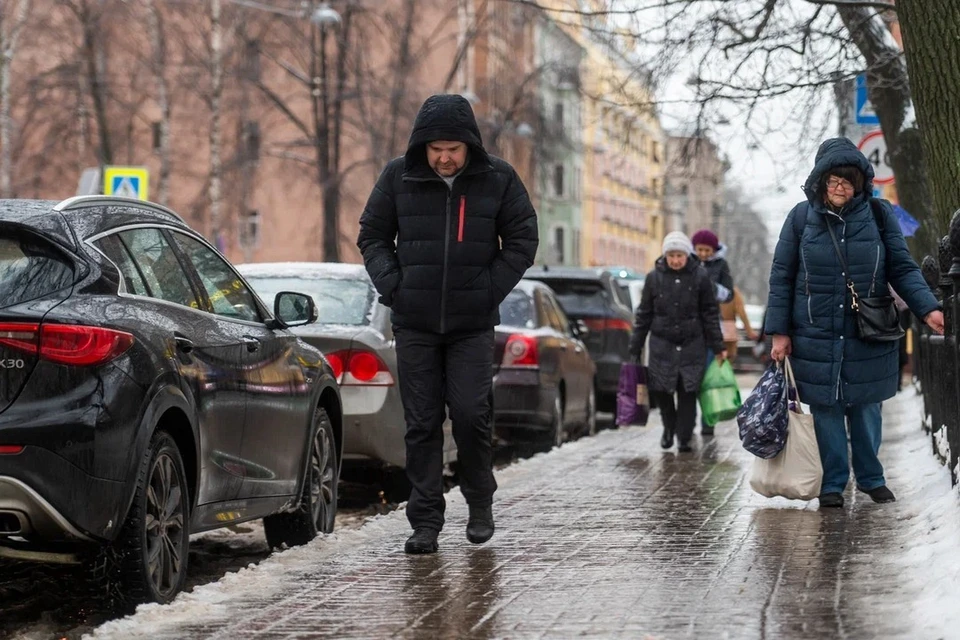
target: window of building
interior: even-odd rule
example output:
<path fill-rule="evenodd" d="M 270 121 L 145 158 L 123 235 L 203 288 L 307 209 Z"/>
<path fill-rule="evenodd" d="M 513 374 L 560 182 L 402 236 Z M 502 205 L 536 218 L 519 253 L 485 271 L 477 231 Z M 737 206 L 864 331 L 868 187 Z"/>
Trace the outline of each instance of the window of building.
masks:
<path fill-rule="evenodd" d="M 565 170 L 563 164 L 557 164 L 554 168 L 554 192 L 557 197 L 564 197 L 564 176 Z"/>
<path fill-rule="evenodd" d="M 260 58 L 261 54 L 260 45 L 257 40 L 248 40 L 245 45 L 242 64 L 242 71 L 244 78 L 250 81 L 258 82 L 261 77 L 261 71 Z"/>
<path fill-rule="evenodd" d="M 652 141 L 652 161 L 655 163 L 660 163 L 660 154 L 659 143 L 656 141 Z"/>
<path fill-rule="evenodd" d="M 250 247 L 254 247 L 259 246 L 261 227 L 261 215 L 259 211 L 254 209 L 247 212 L 244 231 L 246 244 Z"/>
<path fill-rule="evenodd" d="M 261 136 L 259 123 L 256 121 L 246 121 L 242 123 L 242 136 L 244 160 L 251 162 L 257 162 L 260 158 L 260 154 Z"/>
<path fill-rule="evenodd" d="M 579 265 L 581 260 L 581 236 L 580 231 L 575 229 L 572 235 L 572 264 Z"/>
<path fill-rule="evenodd" d="M 557 263 L 561 265 L 566 264 L 565 245 L 565 230 L 563 226 L 558 226 L 554 228 L 553 237 L 553 248 Z"/>
<path fill-rule="evenodd" d="M 556 123 L 559 130 L 564 130 L 564 104 L 561 102 L 557 102 L 554 107 L 554 119 Z"/>
<path fill-rule="evenodd" d="M 651 178 L 651 190 L 653 195 L 655 196 L 659 195 L 660 191 L 660 182 L 659 178 Z"/>

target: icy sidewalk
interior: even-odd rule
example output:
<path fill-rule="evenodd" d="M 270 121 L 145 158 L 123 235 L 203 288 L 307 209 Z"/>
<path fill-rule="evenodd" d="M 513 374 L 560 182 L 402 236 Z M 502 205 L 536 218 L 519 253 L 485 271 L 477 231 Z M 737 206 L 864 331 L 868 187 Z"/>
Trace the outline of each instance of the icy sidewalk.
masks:
<path fill-rule="evenodd" d="M 436 556 L 406 557 L 401 550 L 409 529 L 402 511 L 374 519 L 361 529 L 321 539 L 179 597 L 171 606 L 142 606 L 134 616 L 102 625 L 91 637 L 100 638 L 518 638 L 616 637 L 633 638 L 944 638 L 960 636 L 960 498 L 930 452 L 930 440 L 920 429 L 921 402 L 911 391 L 886 404 L 883 454 L 889 482 L 900 502 L 875 506 L 865 495 L 848 492 L 846 509 L 820 512 L 813 503 L 766 500 L 751 493 L 747 481 L 751 456 L 740 448 L 733 424 L 721 426 L 715 439 L 695 442 L 698 452 L 684 455 L 659 450 L 659 426 L 606 432 L 518 464 L 498 474 L 497 534 L 489 544 L 476 548 L 464 540 L 465 506 L 459 493 L 448 494 L 448 522 Z"/>

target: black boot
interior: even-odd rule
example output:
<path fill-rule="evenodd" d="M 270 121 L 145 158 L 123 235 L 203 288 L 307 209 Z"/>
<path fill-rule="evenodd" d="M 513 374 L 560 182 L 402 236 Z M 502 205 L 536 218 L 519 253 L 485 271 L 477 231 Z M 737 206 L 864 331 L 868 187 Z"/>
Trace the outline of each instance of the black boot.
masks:
<path fill-rule="evenodd" d="M 844 498 L 842 494 L 838 493 L 827 493 L 819 496 L 820 508 L 842 508 L 844 505 Z"/>
<path fill-rule="evenodd" d="M 466 536 L 468 541 L 474 544 L 481 544 L 487 542 L 494 534 L 495 528 L 492 510 L 492 506 L 482 507 L 469 506 L 469 518 L 466 530 Z"/>
<path fill-rule="evenodd" d="M 665 426 L 663 432 L 661 440 L 661 447 L 664 449 L 669 449 L 673 446 L 674 440 L 674 434 L 673 430 Z"/>
<path fill-rule="evenodd" d="M 896 501 L 895 494 L 884 485 L 868 491 L 858 487 L 859 490 L 869 495 L 875 503 L 891 503 Z"/>
<path fill-rule="evenodd" d="M 409 537 L 405 544 L 405 553 L 410 554 L 430 554 L 438 552 L 438 532 L 432 528 L 420 527 L 415 529 L 414 533 Z"/>
<path fill-rule="evenodd" d="M 689 442 L 680 442 L 677 450 L 681 453 L 687 453 L 693 450 Z"/>

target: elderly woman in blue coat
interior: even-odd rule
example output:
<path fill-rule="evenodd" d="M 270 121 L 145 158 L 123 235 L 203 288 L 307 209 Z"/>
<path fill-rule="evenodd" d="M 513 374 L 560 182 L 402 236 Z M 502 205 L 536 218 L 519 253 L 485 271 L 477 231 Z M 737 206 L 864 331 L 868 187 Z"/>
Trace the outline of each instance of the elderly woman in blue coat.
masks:
<path fill-rule="evenodd" d="M 839 138 L 825 141 L 818 150 L 815 166 L 803 187 L 808 199 L 794 207 L 783 225 L 771 270 L 769 299 L 764 331 L 773 336 L 772 359 L 779 361 L 790 355 L 801 399 L 811 406 L 824 473 L 820 497 L 820 507 L 842 507 L 849 473 L 847 422 L 856 486 L 878 503 L 895 501 L 895 495 L 886 485 L 883 467 L 878 458 L 882 429 L 881 402 L 897 394 L 899 367 L 898 342 L 867 342 L 859 339 L 847 281 L 848 274 L 859 297 L 886 296 L 889 283 L 914 313 L 938 333 L 943 332 L 943 314 L 908 250 L 893 209 L 883 201 L 875 212 L 871 202 L 874 172 L 868 160 L 849 139 Z M 827 225 L 832 228 L 850 274 L 845 273 Z"/>

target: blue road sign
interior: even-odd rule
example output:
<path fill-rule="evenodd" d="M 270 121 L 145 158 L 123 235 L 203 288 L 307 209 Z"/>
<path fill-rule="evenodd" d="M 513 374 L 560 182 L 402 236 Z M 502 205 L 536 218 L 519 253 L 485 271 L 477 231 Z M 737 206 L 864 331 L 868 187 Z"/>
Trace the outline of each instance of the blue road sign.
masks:
<path fill-rule="evenodd" d="M 861 74 L 856 77 L 855 123 L 862 125 L 878 125 L 881 124 L 869 99 L 866 77 L 865 74 Z"/>

